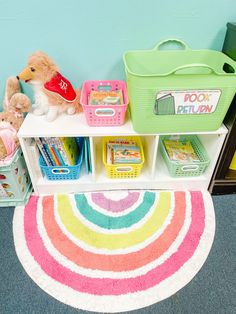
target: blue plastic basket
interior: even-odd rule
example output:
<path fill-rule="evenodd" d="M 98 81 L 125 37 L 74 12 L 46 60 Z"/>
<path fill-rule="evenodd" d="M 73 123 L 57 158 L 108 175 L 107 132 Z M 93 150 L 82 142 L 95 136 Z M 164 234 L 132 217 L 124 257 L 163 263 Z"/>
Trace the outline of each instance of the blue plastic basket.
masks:
<path fill-rule="evenodd" d="M 41 155 L 39 161 L 42 172 L 47 178 L 49 180 L 74 180 L 79 178 L 80 176 L 83 159 L 84 151 L 84 139 L 82 138 L 76 138 L 78 146 L 79 146 L 80 150 L 80 154 L 76 165 L 72 166 L 47 166 L 42 156 Z"/>
<path fill-rule="evenodd" d="M 19 148 L 14 155 L 11 160 L 7 165 L 0 166 L 0 207 L 16 206 L 25 205 L 32 191 L 32 187 L 26 164 L 24 158 L 23 154 L 20 148 Z"/>

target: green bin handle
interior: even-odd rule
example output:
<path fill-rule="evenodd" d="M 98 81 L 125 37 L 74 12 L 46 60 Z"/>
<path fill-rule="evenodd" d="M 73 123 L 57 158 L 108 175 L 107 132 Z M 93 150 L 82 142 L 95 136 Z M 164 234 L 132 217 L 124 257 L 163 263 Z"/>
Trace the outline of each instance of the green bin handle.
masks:
<path fill-rule="evenodd" d="M 211 70 L 211 72 L 215 74 L 220 74 L 218 73 L 217 73 L 215 69 L 214 69 L 209 65 L 202 63 L 191 63 L 193 64 L 188 64 L 177 67 L 168 73 L 166 74 L 176 74 L 176 72 L 182 70 L 190 68 L 197 68 L 201 67 L 202 68 L 206 68 L 210 70 Z M 210 74 L 208 73 L 198 73 L 201 74 Z"/>
<path fill-rule="evenodd" d="M 167 43 L 175 42 L 181 45 L 184 49 L 185 50 L 191 50 L 188 45 L 184 42 L 178 39 L 172 38 L 164 40 L 163 40 L 156 45 L 153 49 L 154 50 L 159 50 L 159 48 L 163 45 Z"/>

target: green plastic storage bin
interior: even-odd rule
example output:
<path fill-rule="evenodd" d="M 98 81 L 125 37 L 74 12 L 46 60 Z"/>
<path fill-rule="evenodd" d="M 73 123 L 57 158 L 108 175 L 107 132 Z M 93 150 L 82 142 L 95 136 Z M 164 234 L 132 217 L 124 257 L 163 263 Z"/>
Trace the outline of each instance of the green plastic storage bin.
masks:
<path fill-rule="evenodd" d="M 0 207 L 6 207 L 22 205 L 26 204 L 30 195 L 32 191 L 32 187 L 31 182 L 26 165 L 23 154 L 20 148 L 19 148 L 14 155 L 11 160 L 8 164 L 0 167 Z"/>
<path fill-rule="evenodd" d="M 127 79 L 127 85 L 130 102 L 131 117 L 135 131 L 145 134 L 165 133 L 169 132 L 210 131 L 218 129 L 220 127 L 226 113 L 236 91 L 236 62 L 221 52 L 210 50 L 192 50 L 183 42 L 177 39 L 169 39 L 158 44 L 153 50 L 129 51 L 125 53 L 123 57 Z M 172 42 L 180 45 L 182 49 L 163 50 L 165 46 Z"/>
<path fill-rule="evenodd" d="M 234 60 L 236 60 L 236 23 L 227 23 L 227 29 L 225 37 L 223 46 L 222 51 L 226 54 L 231 58 Z"/>
<path fill-rule="evenodd" d="M 176 136 L 166 135 L 160 137 L 160 151 L 169 171 L 170 175 L 174 177 L 190 177 L 202 175 L 206 170 L 209 165 L 210 160 L 207 154 L 203 145 L 199 139 L 196 135 L 180 135 Z M 170 159 L 164 145 L 163 141 L 169 139 L 178 139 L 181 141 L 190 141 L 195 152 L 199 159 L 200 160 L 190 163 L 183 163 L 171 160 Z"/>

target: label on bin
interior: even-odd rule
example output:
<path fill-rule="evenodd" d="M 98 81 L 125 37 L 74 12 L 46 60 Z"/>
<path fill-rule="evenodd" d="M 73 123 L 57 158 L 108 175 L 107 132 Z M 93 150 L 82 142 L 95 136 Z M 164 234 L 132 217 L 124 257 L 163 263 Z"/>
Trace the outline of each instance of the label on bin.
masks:
<path fill-rule="evenodd" d="M 182 90 L 174 91 L 162 91 L 158 92 L 156 97 L 154 109 L 154 113 L 158 115 L 181 115 L 186 114 L 208 114 L 212 113 L 216 110 L 221 94 L 221 90 Z"/>

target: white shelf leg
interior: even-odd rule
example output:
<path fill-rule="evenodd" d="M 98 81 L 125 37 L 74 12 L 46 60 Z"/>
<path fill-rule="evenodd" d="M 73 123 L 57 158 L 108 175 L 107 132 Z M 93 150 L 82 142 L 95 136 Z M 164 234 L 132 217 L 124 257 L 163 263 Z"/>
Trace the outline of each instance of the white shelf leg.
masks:
<path fill-rule="evenodd" d="M 31 180 L 33 186 L 34 192 L 37 195 L 39 195 L 38 186 L 37 188 L 38 173 L 37 168 L 38 170 L 39 165 L 36 166 L 36 163 L 38 163 L 38 160 L 35 160 L 36 155 L 35 153 L 35 156 L 32 156 L 32 153 L 29 148 L 31 139 L 29 138 L 23 138 L 19 137 L 19 140 L 20 144 L 24 157 L 28 170 Z"/>

